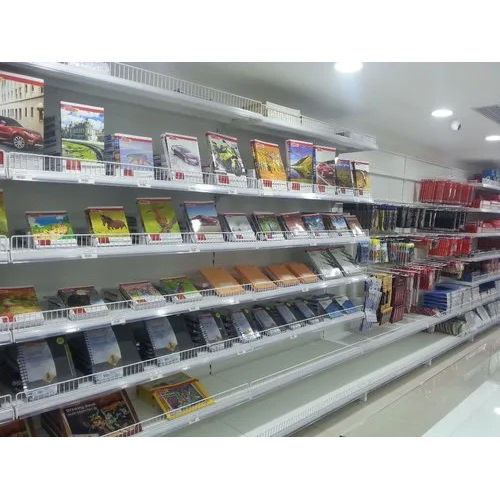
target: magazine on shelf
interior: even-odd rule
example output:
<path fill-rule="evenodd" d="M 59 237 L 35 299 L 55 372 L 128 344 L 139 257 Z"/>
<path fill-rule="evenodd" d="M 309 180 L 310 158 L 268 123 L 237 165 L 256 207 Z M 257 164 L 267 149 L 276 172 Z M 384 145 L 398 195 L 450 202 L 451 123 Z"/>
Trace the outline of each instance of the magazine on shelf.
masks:
<path fill-rule="evenodd" d="M 322 215 L 325 226 L 327 230 L 332 231 L 336 231 L 340 233 L 344 232 L 348 230 L 347 222 L 342 214 L 327 213 L 323 213 Z"/>
<path fill-rule="evenodd" d="M 174 302 L 183 302 L 201 300 L 202 296 L 191 280 L 184 276 L 174 277 L 161 279 L 160 282 L 168 298 Z"/>
<path fill-rule="evenodd" d="M 0 189 L 0 236 L 9 236 L 8 227 L 6 212 L 4 200 L 4 191 Z M 1 249 L 1 241 L 0 243 L 0 251 Z"/>
<path fill-rule="evenodd" d="M 341 268 L 343 273 L 347 276 L 360 273 L 362 269 L 355 263 L 353 258 L 346 252 L 341 248 L 333 248 L 328 251 L 334 259 Z"/>
<path fill-rule="evenodd" d="M 284 233 L 277 216 L 273 213 L 261 212 L 254 212 L 252 216 L 255 224 L 259 239 L 270 240 L 268 241 L 280 240 L 284 240 Z"/>
<path fill-rule="evenodd" d="M 260 334 L 252 328 L 248 318 L 243 311 L 233 311 L 230 315 L 233 326 L 239 338 L 244 342 L 246 342 L 260 338 Z"/>
<path fill-rule="evenodd" d="M 316 305 L 318 315 L 327 315 L 331 318 L 336 318 L 342 316 L 342 308 L 333 296 L 326 295 L 320 296 L 312 298 L 313 303 Z"/>
<path fill-rule="evenodd" d="M 319 279 L 306 264 L 299 262 L 288 262 L 285 264 L 291 272 L 300 280 L 300 282 L 305 284 L 309 283 L 313 283 L 319 281 Z"/>
<path fill-rule="evenodd" d="M 342 277 L 343 275 L 338 263 L 332 256 L 327 248 L 322 248 L 324 249 L 307 250 L 306 254 L 317 274 L 321 276 L 322 279 L 333 279 Z"/>
<path fill-rule="evenodd" d="M 336 148 L 333 148 L 324 146 L 314 145 L 313 148 L 313 163 L 314 181 L 316 185 L 323 186 L 334 187 L 336 184 Z"/>
<path fill-rule="evenodd" d="M 327 237 L 329 236 L 324 223 L 322 215 L 318 213 L 313 214 L 303 214 L 302 219 L 307 230 L 312 233 L 317 237 Z"/>
<path fill-rule="evenodd" d="M 282 331 L 266 309 L 262 307 L 255 307 L 252 311 L 255 320 L 259 326 L 261 332 L 267 336 L 270 336 L 278 334 Z"/>
<path fill-rule="evenodd" d="M 338 187 L 345 188 L 353 188 L 353 183 L 352 168 L 351 161 L 347 159 L 342 159 L 338 158 L 336 165 L 336 182 Z"/>
<path fill-rule="evenodd" d="M 307 231 L 302 218 L 301 213 L 297 212 L 290 213 L 280 214 L 280 219 L 287 232 L 287 238 L 309 238 L 310 236 Z"/>
<path fill-rule="evenodd" d="M 119 431 L 130 426 L 136 426 L 131 429 L 127 430 L 127 434 L 135 434 L 141 430 L 135 410 L 128 397 L 126 391 L 123 390 L 85 401 L 55 411 L 61 413 L 63 426 L 66 436 L 100 436 Z"/>
<path fill-rule="evenodd" d="M 104 141 L 105 157 L 107 161 L 116 163 L 121 165 L 115 165 L 110 169 L 113 176 L 144 178 L 154 179 L 155 175 L 154 168 L 153 149 L 152 145 L 153 141 L 152 138 L 119 133 L 115 133 L 106 135 Z"/>
<path fill-rule="evenodd" d="M 291 182 L 297 182 L 303 184 L 313 184 L 313 143 L 289 139 L 290 140 L 286 140 L 286 146 L 288 173 L 288 180 Z"/>
<path fill-rule="evenodd" d="M 316 315 L 305 301 L 301 299 L 298 299 L 293 302 L 293 304 L 302 316 L 312 324 L 312 323 L 316 323 L 320 321 L 318 318 L 315 318 Z"/>
<path fill-rule="evenodd" d="M 215 180 L 217 184 L 240 185 L 247 188 L 246 177 L 246 171 L 239 151 L 237 138 L 212 132 L 206 132 L 206 137 L 212 160 L 212 169 L 215 175 Z"/>
<path fill-rule="evenodd" d="M 147 234 L 147 242 L 152 244 L 157 243 L 182 243 L 182 235 L 173 204 L 171 198 L 167 197 L 163 198 L 140 198 L 136 199 L 143 232 Z"/>
<path fill-rule="evenodd" d="M 172 180 L 178 180 L 199 183 L 203 183 L 203 179 L 198 141 L 196 137 L 170 133 L 165 133 L 161 135 L 162 148 L 166 164 L 171 171 Z"/>
<path fill-rule="evenodd" d="M 104 301 L 100 296 L 94 286 L 83 286 L 81 287 L 69 287 L 58 290 L 58 295 L 64 303 L 66 307 L 70 308 L 68 315 L 69 319 L 76 320 L 107 315 L 109 311 Z"/>
<path fill-rule="evenodd" d="M 202 335 L 207 344 L 211 344 L 220 342 L 223 340 L 223 336 L 212 313 L 201 313 L 196 317 L 199 323 L 199 327 Z"/>
<path fill-rule="evenodd" d="M 29 211 L 25 213 L 30 232 L 33 237 L 33 241 L 35 248 L 70 247 L 77 246 L 77 240 L 72 228 L 68 215 L 66 211 L 57 211 L 39 212 Z"/>
<path fill-rule="evenodd" d="M 46 340 L 41 341 L 27 342 L 23 343 L 18 346 L 18 362 L 23 386 L 27 389 L 32 389 L 53 384 L 57 381 L 57 371 L 55 362 L 51 350 Z M 57 387 L 54 392 L 57 393 Z"/>
<path fill-rule="evenodd" d="M 44 99 L 45 89 L 44 80 L 26 75 L 8 72 L 0 70 L 0 128 L 7 130 L 1 140 L 0 148 L 7 152 L 34 152 L 40 154 L 44 146 Z"/>
<path fill-rule="evenodd" d="M 298 320 L 289 307 L 285 304 L 279 303 L 275 305 L 275 309 L 277 313 L 282 324 L 287 326 L 289 328 L 294 329 L 299 327 L 301 325 L 298 323 Z"/>
<path fill-rule="evenodd" d="M 264 181 L 272 181 L 269 186 L 264 183 L 264 187 L 275 187 L 273 182 L 277 181 L 282 183 L 286 186 L 287 177 L 285 168 L 282 161 L 279 146 L 280 145 L 257 140 L 251 140 L 251 146 L 256 174 L 258 178 Z"/>
<path fill-rule="evenodd" d="M 0 425 L 0 438 L 7 437 L 33 437 L 33 432 L 30 423 L 28 419 L 19 419 Z"/>
<path fill-rule="evenodd" d="M 174 329 L 173 329 L 168 317 L 160 317 L 145 321 L 145 327 L 149 337 L 151 345 L 154 351 L 155 357 L 164 356 L 172 353 L 178 351 L 178 341 Z"/>
<path fill-rule="evenodd" d="M 354 186 L 359 189 L 370 191 L 370 166 L 368 162 L 354 160 L 352 163 L 353 172 L 354 180 Z"/>
<path fill-rule="evenodd" d="M 360 223 L 356 215 L 345 214 L 344 217 L 348 227 L 355 236 L 362 236 L 364 233 Z"/>
<path fill-rule="evenodd" d="M 270 280 L 257 266 L 251 265 L 236 265 L 234 268 L 241 277 L 243 283 L 250 284 L 253 290 L 258 292 L 263 291 L 273 290 L 277 288 L 277 285 Z"/>
<path fill-rule="evenodd" d="M 186 213 L 187 219 L 191 230 L 194 234 L 194 240 L 197 242 L 225 242 L 214 201 L 209 201 L 207 202 L 184 202 L 183 206 Z"/>
<path fill-rule="evenodd" d="M 346 296 L 342 295 L 343 296 L 336 296 L 335 299 L 338 304 L 344 312 L 350 314 L 355 312 L 354 310 L 355 306 L 353 302 Z"/>
<path fill-rule="evenodd" d="M 162 294 L 148 281 L 143 281 L 141 282 L 121 283 L 119 286 L 121 291 L 125 298 L 131 300 L 132 309 L 141 309 L 153 307 L 160 307 L 166 305 L 166 301 Z"/>
<path fill-rule="evenodd" d="M 222 297 L 241 294 L 245 293 L 245 290 L 227 270 L 221 267 L 213 267 L 209 268 L 205 268 L 200 271 L 202 275 L 208 282 L 217 295 Z"/>
<path fill-rule="evenodd" d="M 285 264 L 281 264 L 277 265 L 270 265 L 265 267 L 266 271 L 274 281 L 276 281 L 278 285 L 284 287 L 288 286 L 292 286 L 300 284 L 300 280 L 293 274 Z"/>
<path fill-rule="evenodd" d="M 35 326 L 41 324 L 44 320 L 36 294 L 35 288 L 31 286 L 25 287 L 4 287 L 0 288 L 0 330 L 6 327 L 8 323 L 18 323 L 27 326 Z"/>
<path fill-rule="evenodd" d="M 224 213 L 222 216 L 225 223 L 229 238 L 233 241 L 256 241 L 256 236 L 253 230 L 247 215 L 240 213 Z"/>
<path fill-rule="evenodd" d="M 128 245 L 132 245 L 132 240 L 130 234 L 124 208 L 120 205 L 115 207 L 92 207 L 86 208 L 86 212 L 89 223 L 90 231 L 95 235 L 92 240 L 94 245 L 101 246 Z"/>

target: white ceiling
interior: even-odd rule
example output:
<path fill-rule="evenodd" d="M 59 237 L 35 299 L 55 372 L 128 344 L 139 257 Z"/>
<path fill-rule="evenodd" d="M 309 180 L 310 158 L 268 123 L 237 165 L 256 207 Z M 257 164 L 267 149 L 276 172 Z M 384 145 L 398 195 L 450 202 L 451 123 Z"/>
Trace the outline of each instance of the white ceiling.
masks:
<path fill-rule="evenodd" d="M 500 126 L 483 117 L 471 108 L 480 106 L 500 104 L 500 63 L 366 63 L 360 73 L 348 75 L 336 73 L 333 69 L 333 63 L 131 63 L 157 71 L 261 100 L 268 100 L 300 109 L 304 114 L 375 135 L 381 149 L 396 151 L 443 163 L 477 166 L 490 162 L 500 162 L 500 143 L 485 143 L 484 136 L 492 134 L 500 134 Z M 431 117 L 430 112 L 437 107 L 450 107 L 455 113 L 453 118 L 462 121 L 462 129 L 458 132 L 451 131 L 449 126 L 451 119 L 436 119 Z"/>

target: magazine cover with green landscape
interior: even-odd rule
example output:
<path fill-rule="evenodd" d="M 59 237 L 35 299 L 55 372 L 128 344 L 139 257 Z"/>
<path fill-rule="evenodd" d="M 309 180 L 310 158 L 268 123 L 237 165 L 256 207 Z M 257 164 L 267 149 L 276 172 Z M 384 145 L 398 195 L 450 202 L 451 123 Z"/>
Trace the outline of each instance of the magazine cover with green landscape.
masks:
<path fill-rule="evenodd" d="M 137 202 L 142 223 L 145 232 L 150 234 L 167 233 L 180 233 L 180 228 L 172 202 L 170 198 L 139 198 Z"/>
<path fill-rule="evenodd" d="M 73 230 L 70 223 L 68 215 L 66 211 L 52 211 L 50 212 L 26 212 L 26 216 L 30 231 L 36 240 L 44 239 L 48 239 L 52 238 L 61 240 L 71 240 L 75 238 Z"/>
<path fill-rule="evenodd" d="M 118 236 L 129 235 L 129 230 L 124 209 L 123 207 L 91 207 L 86 209 L 92 232 L 97 235 Z"/>
<path fill-rule="evenodd" d="M 66 157 L 77 158 L 84 160 L 104 160 L 104 109 L 105 108 L 60 101 L 61 123 L 61 138 L 62 156 Z"/>
<path fill-rule="evenodd" d="M 0 190 L 0 235 L 8 236 L 8 229 L 6 213 L 4 202 L 4 194 L 3 190 Z"/>
<path fill-rule="evenodd" d="M 172 296 L 177 301 L 199 299 L 201 299 L 201 295 L 200 293 L 191 280 L 184 276 L 178 277 L 166 278 L 159 280 L 162 286 L 167 295 Z"/>
<path fill-rule="evenodd" d="M 313 143 L 293 140 L 286 140 L 287 151 L 288 173 L 289 181 L 310 184 L 312 184 L 313 180 Z"/>
<path fill-rule="evenodd" d="M 1 322 L 5 317 L 9 322 L 13 321 L 15 315 L 40 312 L 40 306 L 39 306 L 34 287 L 28 287 L 0 288 L 0 317 Z"/>

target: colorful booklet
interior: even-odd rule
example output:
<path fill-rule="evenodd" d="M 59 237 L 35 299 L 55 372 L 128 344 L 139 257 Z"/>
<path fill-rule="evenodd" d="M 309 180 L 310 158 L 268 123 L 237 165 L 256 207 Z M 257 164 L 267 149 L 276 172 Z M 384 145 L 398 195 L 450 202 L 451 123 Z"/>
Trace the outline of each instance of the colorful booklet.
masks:
<path fill-rule="evenodd" d="M 211 268 L 205 268 L 200 271 L 203 277 L 206 279 L 217 295 L 224 297 L 225 296 L 244 294 L 244 289 L 228 271 L 221 267 L 213 267 Z"/>
<path fill-rule="evenodd" d="M 87 160 L 104 160 L 104 108 L 61 101 L 60 103 L 61 123 L 61 140 L 62 156 Z"/>
<path fill-rule="evenodd" d="M 208 201 L 210 202 L 184 202 L 184 207 L 189 225 L 191 230 L 194 234 L 194 240 L 197 242 L 224 242 L 222 230 L 214 202 Z"/>
<path fill-rule="evenodd" d="M 351 161 L 347 159 L 342 159 L 338 158 L 336 165 L 336 176 L 337 186 L 347 188 L 353 188 L 353 182 Z"/>
<path fill-rule="evenodd" d="M 223 220 L 229 233 L 229 238 L 233 241 L 256 241 L 256 236 L 248 219 L 247 215 L 240 213 L 222 213 Z"/>
<path fill-rule="evenodd" d="M 228 175 L 230 185 L 235 177 L 246 176 L 245 168 L 239 151 L 237 138 L 223 135 L 212 132 L 206 132 L 206 136 L 212 159 L 212 167 L 217 178 L 217 174 Z M 246 179 L 245 184 L 246 187 Z"/>
<path fill-rule="evenodd" d="M 276 289 L 277 285 L 271 281 L 269 279 L 257 266 L 251 265 L 238 265 L 234 267 L 234 268 L 241 277 L 243 282 L 246 284 L 250 284 L 254 291 L 264 291 Z"/>
<path fill-rule="evenodd" d="M 279 222 L 278 217 L 274 213 L 258 212 L 254 212 L 253 217 L 258 234 L 259 239 L 272 240 L 284 240 L 284 235 L 283 230 Z"/>
<path fill-rule="evenodd" d="M 342 308 L 338 303 L 335 298 L 328 295 L 318 297 L 314 297 L 312 301 L 316 304 L 318 315 L 327 315 L 331 318 L 336 318 L 342 316 Z"/>
<path fill-rule="evenodd" d="M 181 135 L 172 133 L 165 133 L 161 135 L 161 140 L 166 164 L 172 171 L 173 180 L 185 180 L 199 182 L 203 182 L 201 162 L 197 137 Z M 185 174 L 188 174 L 188 179 L 185 178 Z"/>
<path fill-rule="evenodd" d="M 71 287 L 60 289 L 58 291 L 58 295 L 67 307 L 70 308 L 69 314 L 69 318 L 74 320 L 83 319 L 90 317 L 107 315 L 109 311 L 105 303 L 98 293 L 94 286 L 84 286 L 82 287 Z"/>
<path fill-rule="evenodd" d="M 116 432 L 120 436 L 120 429 L 126 429 L 126 435 L 134 434 L 141 431 L 141 427 L 138 423 L 138 419 L 135 411 L 127 395 L 126 391 L 122 390 L 90 400 L 83 401 L 56 411 L 60 413 L 65 436 L 99 436 Z"/>
<path fill-rule="evenodd" d="M 356 188 L 369 191 L 370 189 L 370 170 L 368 162 L 358 161 L 353 161 L 352 163 L 354 178 L 354 184 Z"/>
<path fill-rule="evenodd" d="M 114 169 L 113 174 L 125 177 L 137 177 L 154 179 L 154 164 L 153 155 L 152 138 L 131 135 L 119 133 L 106 135 L 104 143 L 106 160 L 112 162 L 121 164 Z"/>
<path fill-rule="evenodd" d="M 241 341 L 246 342 L 260 338 L 261 336 L 258 332 L 253 329 L 251 325 L 249 320 L 246 315 L 243 311 L 233 311 L 230 315 L 231 321 L 234 328 L 238 336 Z"/>
<path fill-rule="evenodd" d="M 282 161 L 279 146 L 275 144 L 257 140 L 251 140 L 251 146 L 257 178 L 267 181 L 277 181 L 286 182 L 287 178 L 286 171 Z M 273 187 L 272 184 L 268 186 L 264 183 L 264 187 Z"/>
<path fill-rule="evenodd" d="M 314 145 L 313 148 L 313 160 L 314 180 L 315 184 L 322 186 L 336 186 L 336 148 L 333 148 L 324 146 Z"/>
<path fill-rule="evenodd" d="M 0 288 L 0 330 L 3 323 L 13 322 L 26 324 L 26 326 L 34 326 L 43 322 L 43 318 L 34 287 L 31 286 L 27 287 L 20 287 Z"/>
<path fill-rule="evenodd" d="M 75 236 L 66 211 L 34 212 L 25 212 L 30 232 L 33 236 L 33 241 L 35 248 L 66 247 L 73 246 L 77 246 L 77 240 Z"/>
<path fill-rule="evenodd" d="M 202 299 L 202 295 L 191 281 L 183 275 L 179 277 L 174 277 L 161 279 L 160 282 L 168 298 L 175 302 L 182 302 L 200 300 Z"/>
<path fill-rule="evenodd" d="M 166 303 L 165 299 L 151 283 L 147 281 L 141 281 L 143 282 L 121 283 L 119 286 L 122 293 L 125 297 L 131 301 L 132 308 L 136 309 L 140 309 L 152 307 L 160 307 Z"/>
<path fill-rule="evenodd" d="M 322 279 L 330 279 L 339 278 L 343 276 L 342 272 L 337 262 L 330 253 L 328 249 L 323 249 L 309 250 L 305 252 L 318 275 L 320 275 Z"/>
<path fill-rule="evenodd" d="M 313 283 L 319 281 L 319 279 L 306 264 L 299 262 L 289 262 L 285 264 L 292 273 L 299 279 L 301 283 Z"/>
<path fill-rule="evenodd" d="M 171 242 L 182 243 L 182 237 L 179 224 L 177 218 L 172 202 L 171 198 L 137 198 L 137 204 L 143 230 L 147 235 L 148 239 L 148 243 L 154 243 Z"/>
<path fill-rule="evenodd" d="M 313 184 L 313 143 L 288 139 L 286 143 L 288 174 L 289 181 L 307 184 Z"/>
<path fill-rule="evenodd" d="M 345 219 L 343 215 L 341 214 L 327 213 L 323 213 L 322 215 L 326 230 L 332 231 L 343 232 L 349 230 Z"/>
<path fill-rule="evenodd" d="M 132 241 L 130 235 L 124 208 L 120 206 L 114 207 L 90 207 L 85 210 L 89 221 L 89 226 L 91 231 L 95 236 L 93 239 L 93 243 L 99 246 L 120 245 L 131 245 Z"/>
<path fill-rule="evenodd" d="M 283 225 L 287 229 L 287 238 L 309 238 L 310 236 L 307 231 L 302 218 L 301 213 L 297 212 L 290 213 L 280 214 L 280 219 Z"/>
<path fill-rule="evenodd" d="M 4 191 L 0 189 L 0 236 L 8 236 L 8 228 L 7 219 L 4 201 Z"/>
<path fill-rule="evenodd" d="M 324 224 L 323 217 L 318 213 L 314 214 L 303 214 L 302 217 L 306 229 L 311 232 L 317 237 L 327 237 L 328 233 Z"/>
<path fill-rule="evenodd" d="M 338 304 L 341 308 L 344 313 L 350 314 L 355 312 L 354 309 L 355 307 L 352 301 L 346 296 L 342 295 L 343 296 L 336 296 L 335 299 Z"/>
<path fill-rule="evenodd" d="M 158 405 L 165 414 L 167 419 L 173 419 L 215 403 L 213 399 L 209 397 L 204 387 L 198 380 L 183 373 L 177 373 L 165 379 L 141 385 L 137 387 L 137 393 L 140 399 L 151 405 Z"/>
<path fill-rule="evenodd" d="M 279 265 L 274 265 L 266 266 L 265 270 L 270 276 L 279 286 L 291 286 L 300 284 L 300 280 L 293 274 L 285 264 L 281 264 Z"/>

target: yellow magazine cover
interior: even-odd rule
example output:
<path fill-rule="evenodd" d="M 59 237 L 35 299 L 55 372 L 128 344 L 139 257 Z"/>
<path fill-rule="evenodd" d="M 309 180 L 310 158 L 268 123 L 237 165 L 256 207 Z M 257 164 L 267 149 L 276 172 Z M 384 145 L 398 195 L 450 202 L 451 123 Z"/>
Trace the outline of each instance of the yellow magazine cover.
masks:
<path fill-rule="evenodd" d="M 86 209 L 91 231 L 96 235 L 117 236 L 129 236 L 129 230 L 124 209 L 123 207 L 91 207 Z"/>
<path fill-rule="evenodd" d="M 370 180 L 369 163 L 361 161 L 353 161 L 354 184 L 356 188 L 365 190 L 370 191 Z"/>
<path fill-rule="evenodd" d="M 0 235 L 8 236 L 8 229 L 6 213 L 4 202 L 4 194 L 3 190 L 0 190 Z"/>
<path fill-rule="evenodd" d="M 14 317 L 21 314 L 38 313 L 41 311 L 34 287 L 29 286 L 24 287 L 0 288 L 0 321 L 6 322 L 10 322 L 14 321 Z"/>
<path fill-rule="evenodd" d="M 180 228 L 171 198 L 138 198 L 137 203 L 144 232 L 151 234 L 170 233 L 180 233 Z"/>
<path fill-rule="evenodd" d="M 257 177 L 264 180 L 279 181 L 286 181 L 287 179 L 286 171 L 282 160 L 279 147 L 277 144 L 269 143 L 257 140 L 253 140 L 251 143 L 252 151 Z"/>

